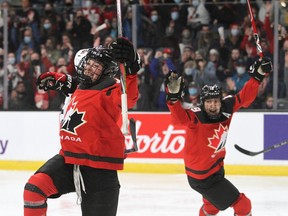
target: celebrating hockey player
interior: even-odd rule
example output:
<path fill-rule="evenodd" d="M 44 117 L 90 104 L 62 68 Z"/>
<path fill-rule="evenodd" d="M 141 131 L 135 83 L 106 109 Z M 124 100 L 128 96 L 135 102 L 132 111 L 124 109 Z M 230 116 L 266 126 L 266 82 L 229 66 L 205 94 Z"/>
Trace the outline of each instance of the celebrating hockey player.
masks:
<path fill-rule="evenodd" d="M 120 184 L 118 179 L 117 170 L 123 169 L 125 144 L 124 137 L 117 123 L 121 115 L 121 83 L 114 77 L 118 70 L 118 63 L 124 63 L 128 66 L 126 79 L 128 108 L 132 108 L 136 103 L 138 96 L 137 77 L 136 73 L 140 68 L 139 56 L 134 50 L 132 43 L 124 38 L 120 38 L 111 44 L 109 48 L 100 46 L 95 48 L 85 49 L 78 51 L 74 59 L 77 75 L 76 79 L 67 74 L 52 72 L 47 72 L 39 76 L 37 83 L 40 89 L 62 91 L 67 97 L 60 118 L 60 138 L 61 148 L 60 152 L 45 163 L 26 183 L 24 191 L 24 216 L 42 216 L 47 214 L 47 198 L 57 198 L 64 194 L 76 191 L 83 216 L 115 216 L 117 211 Z"/>
<path fill-rule="evenodd" d="M 209 86 L 207 85 L 203 86 L 200 98 L 200 106 L 187 110 L 183 109 L 181 105 L 183 82 L 183 78 L 175 72 L 171 72 L 166 80 L 167 104 L 171 113 L 172 123 L 185 126 L 186 130 L 186 141 L 184 151 L 185 170 L 187 175 L 189 184 L 191 188 L 200 193 L 203 198 L 203 204 L 199 212 L 199 216 L 211 216 L 230 207 L 234 209 L 235 216 L 248 216 L 252 215 L 251 210 L 252 208 L 250 199 L 246 197 L 244 193 L 240 193 L 236 187 L 231 182 L 225 178 L 224 171 L 225 146 L 229 127 L 233 113 L 243 107 L 248 107 L 253 101 L 256 98 L 259 86 L 264 77 L 272 71 L 272 65 L 270 59 L 265 58 L 258 60 L 250 67 L 249 72 L 251 77 L 239 93 L 222 98 L 222 90 L 216 85 Z"/>

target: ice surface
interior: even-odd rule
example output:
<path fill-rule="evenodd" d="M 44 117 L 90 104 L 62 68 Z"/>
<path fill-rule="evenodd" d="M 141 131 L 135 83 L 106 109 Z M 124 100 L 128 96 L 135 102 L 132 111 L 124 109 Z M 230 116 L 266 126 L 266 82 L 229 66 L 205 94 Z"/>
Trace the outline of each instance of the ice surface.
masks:
<path fill-rule="evenodd" d="M 198 211 L 201 205 L 201 196 L 190 188 L 187 181 L 186 175 L 182 174 L 141 174 L 120 172 L 119 175 L 121 185 L 120 198 L 117 216 L 198 216 Z M 253 212 L 253 216 L 287 216 L 288 204 L 288 177 L 256 176 L 240 176 L 232 175 L 227 177 L 240 191 L 245 193 L 252 201 Z M 0 215 L 7 216 L 19 216 L 23 215 L 23 189 L 26 182 L 33 173 L 32 171 L 2 171 L 0 173 Z M 72 193 L 63 196 L 57 199 L 48 199 L 48 216 L 81 216 L 80 207 L 76 203 L 76 194 Z M 220 216 L 233 216 L 233 209 L 228 209 L 218 214 Z"/>

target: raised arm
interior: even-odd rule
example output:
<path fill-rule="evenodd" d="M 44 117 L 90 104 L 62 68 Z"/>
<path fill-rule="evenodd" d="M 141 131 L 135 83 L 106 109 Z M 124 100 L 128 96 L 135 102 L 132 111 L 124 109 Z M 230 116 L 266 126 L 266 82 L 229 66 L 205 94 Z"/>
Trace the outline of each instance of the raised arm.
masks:
<path fill-rule="evenodd" d="M 272 64 L 270 59 L 263 57 L 264 58 L 258 60 L 254 62 L 254 64 L 250 66 L 249 71 L 248 71 L 251 77 L 251 79 L 246 83 L 242 89 L 236 96 L 236 101 L 234 107 L 234 111 L 236 111 L 242 107 L 248 107 L 255 99 L 257 95 L 259 86 L 265 76 L 268 76 L 272 71 Z"/>

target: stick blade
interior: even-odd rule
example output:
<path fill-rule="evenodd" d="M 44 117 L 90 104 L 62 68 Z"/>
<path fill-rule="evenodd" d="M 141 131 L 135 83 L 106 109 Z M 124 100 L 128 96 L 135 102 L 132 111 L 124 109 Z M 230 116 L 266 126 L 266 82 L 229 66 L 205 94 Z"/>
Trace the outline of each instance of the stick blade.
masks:
<path fill-rule="evenodd" d="M 251 156 L 254 156 L 259 154 L 259 152 L 252 152 L 244 149 L 239 146 L 240 145 L 234 144 L 234 147 L 239 151 L 244 154 Z"/>

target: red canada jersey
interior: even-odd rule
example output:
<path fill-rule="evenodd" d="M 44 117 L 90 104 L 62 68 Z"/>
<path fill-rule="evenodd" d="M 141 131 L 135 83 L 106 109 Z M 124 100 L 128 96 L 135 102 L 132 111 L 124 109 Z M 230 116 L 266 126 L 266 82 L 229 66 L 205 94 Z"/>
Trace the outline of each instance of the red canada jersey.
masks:
<path fill-rule="evenodd" d="M 224 160 L 226 152 L 225 147 L 229 128 L 233 114 L 242 107 L 248 107 L 253 102 L 256 97 L 258 92 L 259 82 L 252 78 L 251 78 L 237 95 L 230 95 L 222 99 L 221 116 L 219 119 L 215 120 L 210 119 L 200 106 L 187 110 L 183 109 L 179 101 L 174 104 L 168 102 L 168 106 L 171 112 L 172 123 L 175 124 L 185 126 L 186 130 L 186 138 L 184 150 L 184 161 L 186 174 L 197 179 L 204 179 L 216 172 L 224 165 Z"/>
<path fill-rule="evenodd" d="M 121 87 L 120 82 L 112 78 L 106 78 L 98 84 L 88 89 L 82 89 L 78 88 L 65 103 L 60 119 L 60 135 L 61 147 L 60 154 L 64 156 L 66 163 L 82 165 L 98 168 L 114 170 L 119 170 L 123 169 L 125 143 L 125 139 L 117 123 L 121 115 Z M 128 108 L 132 108 L 137 101 L 138 93 L 137 81 L 135 75 L 131 75 L 126 77 L 127 91 L 127 98 Z"/>

